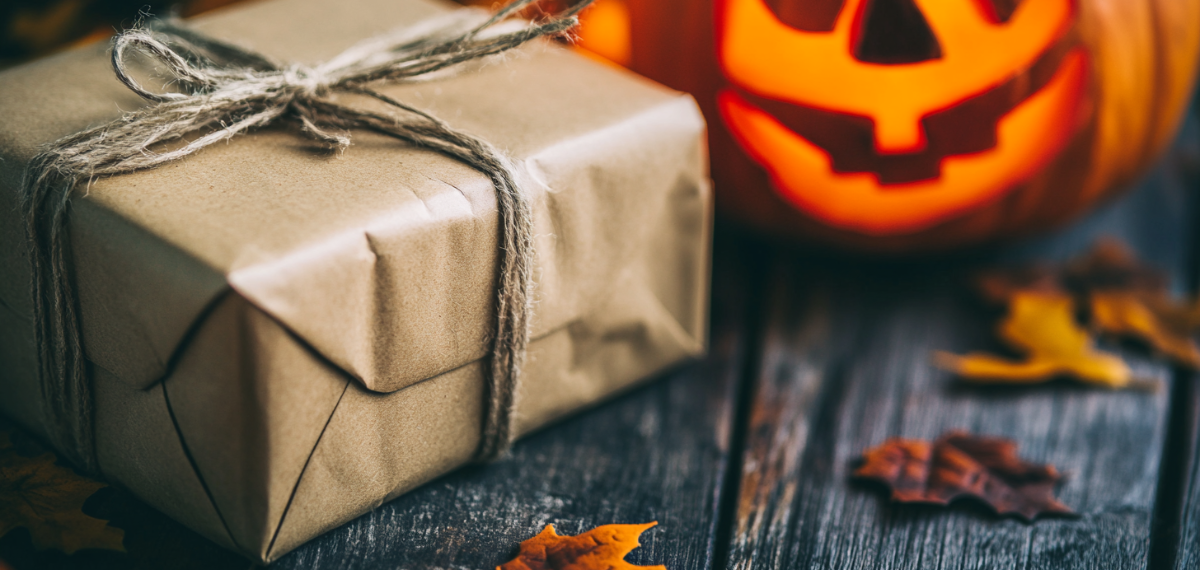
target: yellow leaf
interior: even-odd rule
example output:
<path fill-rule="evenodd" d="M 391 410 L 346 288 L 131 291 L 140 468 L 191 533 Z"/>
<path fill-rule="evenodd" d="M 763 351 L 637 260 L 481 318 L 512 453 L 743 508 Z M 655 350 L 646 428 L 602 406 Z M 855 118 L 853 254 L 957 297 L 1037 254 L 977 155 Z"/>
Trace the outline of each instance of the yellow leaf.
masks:
<path fill-rule="evenodd" d="M 77 475 L 72 470 L 56 465 L 54 454 L 49 452 L 33 457 L 25 457 L 17 453 L 11 440 L 11 432 L 0 430 L 0 537 L 19 527 L 27 528 L 31 534 L 33 546 L 39 550 L 54 548 L 71 555 L 78 550 L 91 548 L 124 551 L 123 542 L 124 532 L 82 512 L 83 503 L 96 491 L 105 485 Z"/>
<path fill-rule="evenodd" d="M 516 558 L 501 566 L 496 570 L 666 570 L 665 566 L 635 566 L 625 561 L 624 557 L 640 545 L 638 538 L 644 531 L 656 525 L 656 521 L 643 524 L 615 524 L 601 526 L 576 536 L 559 536 L 552 525 L 547 525 L 541 533 L 521 543 L 519 552 Z"/>
<path fill-rule="evenodd" d="M 963 355 L 937 353 L 935 362 L 969 381 L 983 383 L 1035 383 L 1047 381 L 1057 376 L 1070 376 L 1082 381 L 1114 388 L 1129 387 L 1133 381 L 1132 372 L 1121 358 L 1095 349 L 1089 333 L 1077 325 L 1074 318 L 1074 302 L 1067 294 L 1038 291 L 1021 291 L 1013 294 L 1009 301 L 1009 314 L 1000 323 L 998 332 L 1002 340 L 1026 354 L 1026 360 L 1017 362 L 982 353 Z"/>

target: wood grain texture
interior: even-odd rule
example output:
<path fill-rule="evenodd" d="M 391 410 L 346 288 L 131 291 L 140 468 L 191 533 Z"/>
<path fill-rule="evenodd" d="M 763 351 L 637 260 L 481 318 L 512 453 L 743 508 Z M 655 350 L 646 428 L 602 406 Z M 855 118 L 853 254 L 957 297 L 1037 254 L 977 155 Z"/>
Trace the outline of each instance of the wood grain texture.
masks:
<path fill-rule="evenodd" d="M 1171 469 L 1178 469 L 1178 476 L 1174 479 L 1172 473 L 1163 473 L 1166 484 L 1176 483 L 1176 494 L 1165 494 L 1159 504 L 1160 511 L 1174 511 L 1160 513 L 1162 539 L 1156 545 L 1156 561 L 1164 568 L 1172 567 L 1176 570 L 1200 570 L 1200 371 L 1177 371 L 1178 378 L 1173 413 L 1172 436 L 1167 453 L 1176 455 Z M 1191 187 L 1191 224 L 1187 242 L 1193 244 L 1184 285 L 1195 295 L 1200 295 L 1200 191 L 1200 94 L 1193 101 L 1193 112 L 1183 126 L 1177 150 L 1178 158 L 1174 170 L 1184 186 Z"/>
<path fill-rule="evenodd" d="M 510 457 L 492 465 L 468 467 L 419 488 L 342 527 L 312 541 L 274 563 L 274 568 L 319 569 L 346 568 L 493 568 L 515 556 L 518 544 L 553 523 L 560 534 L 575 535 L 602 524 L 659 521 L 659 525 L 641 536 L 642 546 L 627 558 L 635 564 L 664 564 L 673 569 L 710 568 L 741 361 L 746 352 L 744 308 L 747 272 L 731 245 L 723 242 L 714 274 L 715 297 L 710 355 L 705 360 L 687 365 L 626 395 L 545 429 L 516 444 Z"/>
<path fill-rule="evenodd" d="M 1180 490 L 1178 497 L 1168 497 L 1162 502 L 1169 508 L 1177 503 L 1179 510 L 1176 524 L 1174 520 L 1167 520 L 1164 533 L 1167 538 L 1161 549 L 1162 568 L 1172 567 L 1176 570 L 1194 570 L 1200 568 L 1200 385 L 1200 374 L 1190 373 L 1181 377 L 1180 382 L 1189 384 L 1180 386 L 1175 395 L 1184 399 L 1175 409 L 1184 416 L 1176 425 L 1179 432 L 1176 440 L 1179 444 L 1191 446 L 1190 454 L 1183 448 L 1176 448 L 1181 457 L 1179 462 L 1181 467 Z M 1173 557 L 1174 565 L 1168 565 Z"/>
<path fill-rule="evenodd" d="M 1144 258 L 1179 273 L 1186 257 L 1187 192 L 1169 160 L 1139 191 L 1059 235 L 989 253 L 922 263 L 889 264 L 876 261 L 817 260 L 794 252 L 779 252 L 768 275 L 767 320 L 745 444 L 736 517 L 728 551 L 729 568 L 1141 568 L 1147 565 L 1160 465 L 1169 422 L 1170 369 L 1141 354 L 1108 344 L 1105 348 L 1124 352 L 1139 376 L 1159 379 L 1163 387 L 1155 393 L 1096 390 L 1061 381 L 1047 386 L 999 389 L 962 386 L 930 363 L 932 350 L 1004 352 L 990 332 L 997 314 L 981 306 L 964 282 L 979 265 L 1030 258 L 1060 258 L 1083 251 L 1100 233 L 1121 236 Z M 929 439 L 955 428 L 1017 440 L 1024 460 L 1054 464 L 1067 475 L 1058 497 L 1081 514 L 1079 519 L 1049 518 L 1032 525 L 996 516 L 976 503 L 960 500 L 947 509 L 891 504 L 882 488 L 849 480 L 861 452 L 894 436 Z"/>

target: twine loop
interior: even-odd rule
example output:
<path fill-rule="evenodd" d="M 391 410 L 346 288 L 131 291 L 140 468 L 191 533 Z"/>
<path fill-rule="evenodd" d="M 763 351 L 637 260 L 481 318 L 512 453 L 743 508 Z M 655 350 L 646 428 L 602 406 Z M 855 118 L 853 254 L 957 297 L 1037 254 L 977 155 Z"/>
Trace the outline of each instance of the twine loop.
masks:
<path fill-rule="evenodd" d="M 304 134 L 334 149 L 346 149 L 353 129 L 369 130 L 448 155 L 488 175 L 496 189 L 500 231 L 496 295 L 496 311 L 481 443 L 476 457 L 485 461 L 501 457 L 512 443 L 515 395 L 529 335 L 533 250 L 531 209 L 517 182 L 513 163 L 490 143 L 455 129 L 437 117 L 369 88 L 376 82 L 424 81 L 462 70 L 462 64 L 500 54 L 541 36 L 563 34 L 578 23 L 577 14 L 592 1 L 583 0 L 568 9 L 532 22 L 510 19 L 521 10 L 542 0 L 514 0 L 493 14 L 480 16 L 476 10 L 460 10 L 410 28 L 370 38 L 318 66 L 283 64 L 268 57 L 206 36 L 172 21 L 156 20 L 121 33 L 114 41 L 111 62 L 118 79 L 150 104 L 111 122 L 55 141 L 30 161 L 22 183 L 21 202 L 30 253 L 35 333 L 43 401 L 52 439 L 71 460 L 88 471 L 97 471 L 92 393 L 83 346 L 66 229 L 71 192 L 82 181 L 150 168 L 175 160 L 258 127 L 282 121 L 297 125 Z M 135 79 L 128 68 L 135 53 L 148 58 L 170 77 L 175 90 L 159 92 L 147 89 Z M 352 107 L 335 99 L 339 94 L 363 95 L 383 104 L 387 113 Z"/>

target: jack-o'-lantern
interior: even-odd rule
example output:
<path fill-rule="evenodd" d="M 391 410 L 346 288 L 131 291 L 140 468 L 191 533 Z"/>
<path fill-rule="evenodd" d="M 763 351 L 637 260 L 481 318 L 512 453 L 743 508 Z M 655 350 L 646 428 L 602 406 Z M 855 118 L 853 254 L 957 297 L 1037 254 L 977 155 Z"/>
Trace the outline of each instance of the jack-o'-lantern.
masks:
<path fill-rule="evenodd" d="M 713 168 L 720 212 L 768 230 L 879 250 L 948 248 L 1026 233 L 1067 221 L 1132 182 L 1172 138 L 1188 102 L 1200 50 L 1200 0 L 599 0 L 606 23 L 591 30 L 585 12 L 583 46 L 607 39 L 601 50 L 621 54 L 633 70 L 695 95 L 710 121 Z M 629 50 L 612 47 L 615 34 L 630 38 Z M 626 14 L 626 21 L 614 23 L 613 14 Z"/>

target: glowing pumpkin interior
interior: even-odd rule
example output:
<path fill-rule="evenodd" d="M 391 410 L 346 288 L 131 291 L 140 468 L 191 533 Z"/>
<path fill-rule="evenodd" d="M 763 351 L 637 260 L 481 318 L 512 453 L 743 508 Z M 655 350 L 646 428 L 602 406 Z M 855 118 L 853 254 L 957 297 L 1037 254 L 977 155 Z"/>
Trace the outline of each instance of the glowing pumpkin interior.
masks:
<path fill-rule="evenodd" d="M 1065 149 L 1086 119 L 1089 57 L 1070 35 L 1077 9 L 1073 0 L 715 0 L 717 63 L 730 84 L 717 95 L 720 118 L 743 149 L 770 174 L 775 191 L 788 204 L 829 225 L 871 235 L 893 235 L 918 232 L 994 202 L 1044 170 Z M 584 18 L 583 47 L 628 59 L 629 13 L 624 0 L 601 0 Z M 626 42 L 620 50 L 605 42 Z"/>

